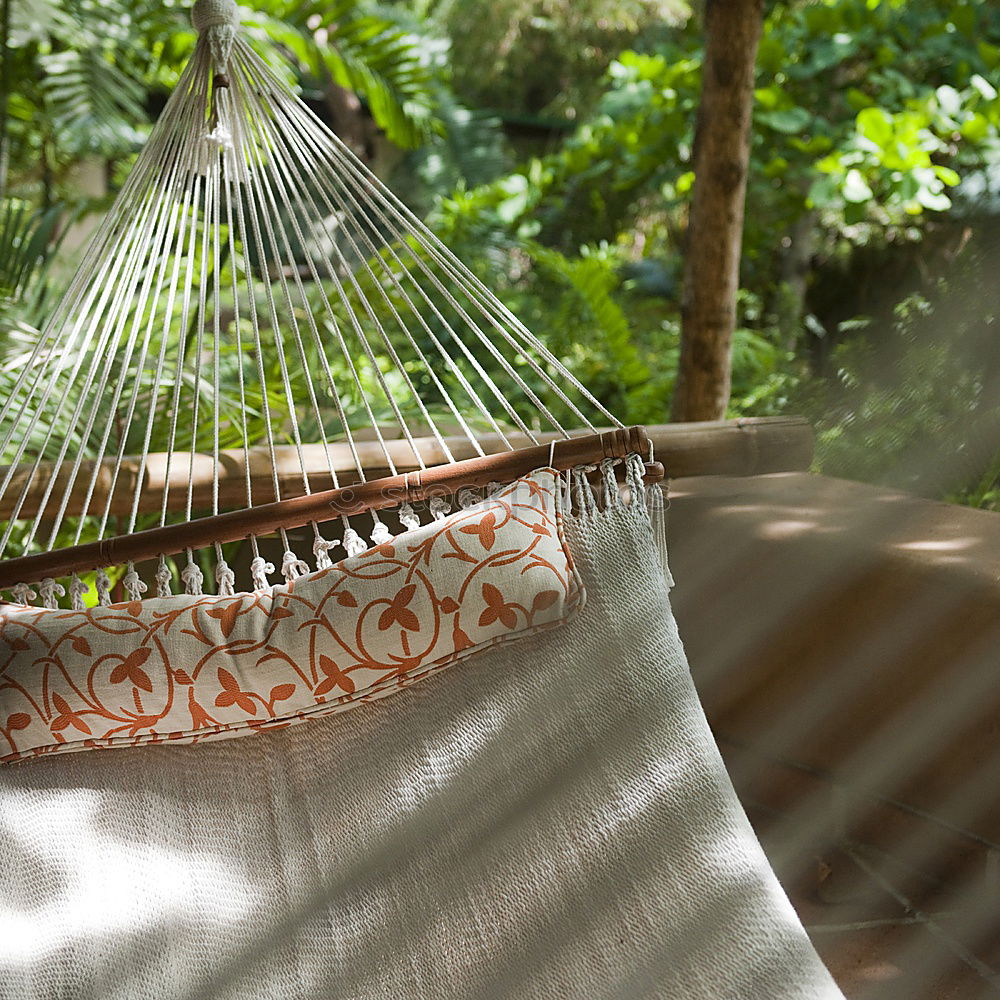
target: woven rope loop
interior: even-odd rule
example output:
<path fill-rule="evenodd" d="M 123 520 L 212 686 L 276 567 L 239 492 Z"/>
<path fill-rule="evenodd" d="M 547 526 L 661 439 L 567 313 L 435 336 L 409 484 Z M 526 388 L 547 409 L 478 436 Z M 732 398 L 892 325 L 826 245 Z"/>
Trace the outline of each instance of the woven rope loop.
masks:
<path fill-rule="evenodd" d="M 196 31 L 200 34 L 212 27 L 221 26 L 237 27 L 239 23 L 239 9 L 234 0 L 197 0 L 191 11 L 191 22 Z"/>

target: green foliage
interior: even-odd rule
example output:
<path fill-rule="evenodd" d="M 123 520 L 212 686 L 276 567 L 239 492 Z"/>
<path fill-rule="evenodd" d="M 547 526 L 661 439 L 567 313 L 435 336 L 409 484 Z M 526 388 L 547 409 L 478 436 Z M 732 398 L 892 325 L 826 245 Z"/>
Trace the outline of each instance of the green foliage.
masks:
<path fill-rule="evenodd" d="M 404 148 L 415 148 L 441 128 L 433 102 L 430 76 L 419 54 L 420 39 L 403 29 L 384 9 L 355 0 L 315 0 L 306 4 L 293 0 L 260 0 L 244 21 L 244 29 L 256 33 L 266 54 L 277 41 L 289 55 L 291 74 L 306 72 L 316 82 L 327 77 L 335 83 L 364 98 L 375 121 L 391 141 Z"/>
<path fill-rule="evenodd" d="M 85 0 L 64 0 L 58 4 L 42 0 L 14 0 L 8 41 L 14 85 L 9 102 L 14 169 L 29 172 L 40 154 L 43 167 L 57 174 L 85 155 L 117 156 L 132 150 L 141 139 L 141 128 L 146 124 L 145 97 L 155 63 L 143 41 L 172 34 L 181 11 L 170 4 L 113 0 L 96 5 Z"/>
<path fill-rule="evenodd" d="M 662 33 L 666 26 L 682 20 L 689 12 L 687 0 L 621 0 L 613 4 L 595 0 L 426 0 L 420 6 L 452 41 L 451 62 L 455 91 L 463 102 L 518 118 L 549 117 L 576 120 L 601 92 L 600 79 L 610 62 L 620 51 L 642 39 Z"/>
<path fill-rule="evenodd" d="M 631 325 L 625 309 L 614 297 L 622 282 L 616 266 L 620 261 L 608 247 L 587 248 L 577 257 L 570 258 L 553 249 L 529 242 L 525 248 L 534 268 L 534 294 L 514 298 L 512 304 L 532 327 L 546 330 L 546 344 L 608 408 L 630 422 L 648 421 L 659 409 L 659 399 L 649 397 L 651 374 L 648 351 L 633 339 Z"/>
<path fill-rule="evenodd" d="M 424 39 L 420 49 L 440 126 L 421 146 L 407 155 L 390 175 L 391 188 L 422 216 L 427 214 L 437 198 L 448 196 L 456 191 L 487 184 L 511 169 L 511 154 L 498 117 L 486 111 L 468 108 L 458 101 L 451 87 L 450 44 L 446 39 Z"/>
<path fill-rule="evenodd" d="M 997 507 L 1000 443 L 989 428 L 1000 421 L 992 287 L 993 250 L 979 238 L 993 221 L 981 215 L 1000 168 L 1000 7 L 971 0 L 794 0 L 769 5 L 758 65 L 738 320 L 733 345 L 732 415 L 805 409 L 819 427 L 822 469 Z M 691 155 L 701 82 L 703 26 L 676 0 L 633 0 L 617 5 L 561 0 L 419 0 L 379 5 L 358 0 L 260 0 L 246 22 L 251 39 L 279 41 L 279 70 L 313 95 L 332 82 L 358 93 L 390 140 L 411 151 L 395 163 L 392 184 L 554 352 L 623 420 L 657 422 L 667 419 L 678 357 L 682 258 L 692 186 Z M 6 332 L 0 338 L 0 392 L 9 387 L 26 359 L 47 283 L 55 205 L 80 201 L 71 170 L 83 157 L 99 155 L 118 178 L 145 133 L 150 99 L 172 84 L 194 41 L 183 6 L 157 0 L 14 0 L 11 180 L 16 194 L 0 210 L 0 281 Z M 237 420 L 246 412 L 254 435 L 289 426 L 285 395 L 242 399 L 236 387 L 248 354 L 222 352 L 223 445 L 235 440 Z M 391 375 L 390 346 L 358 361 L 359 390 L 347 369 L 334 370 L 349 416 L 365 415 L 367 390 Z M 548 115 L 572 128 L 529 147 L 503 135 L 498 110 L 509 124 Z M 498 360 L 474 345 L 456 367 L 496 373 Z M 412 336 L 427 351 L 442 327 L 430 309 Z M 361 260 L 354 260 L 360 288 L 388 311 L 400 303 L 368 286 Z M 525 370 L 540 399 L 556 408 L 550 389 Z M 206 382 L 197 387 L 206 406 L 213 390 Z M 331 396 L 322 395 L 323 412 L 335 413 Z M 346 323 L 349 297 L 334 320 Z"/>
<path fill-rule="evenodd" d="M 130 156 L 140 147 L 148 130 L 149 95 L 172 87 L 196 40 L 189 23 L 189 5 L 171 0 L 69 0 L 12 0 L 12 21 L 8 40 L 13 86 L 9 101 L 9 145 L 13 153 L 10 172 L 12 182 L 28 193 L 41 188 L 44 202 L 79 200 L 71 170 L 82 159 L 92 155 L 112 161 Z M 322 87 L 329 79 L 364 98 L 377 125 L 397 144 L 410 149 L 439 130 L 430 76 L 420 57 L 420 40 L 375 6 L 360 0 L 302 4 L 286 0 L 262 0 L 245 13 L 243 30 L 251 40 L 268 41 L 262 48 L 272 57 L 278 51 L 282 69 L 292 82 Z"/>
<path fill-rule="evenodd" d="M 732 413 L 775 413 L 800 404 L 826 374 L 831 351 L 843 340 L 845 354 L 885 334 L 850 318 L 873 304 L 843 292 L 852 265 L 879 268 L 884 257 L 917 264 L 899 249 L 940 239 L 941 225 L 962 185 L 1000 161 L 1000 9 L 971 2 L 828 0 L 772 5 L 759 56 L 738 328 L 734 336 Z M 503 263 L 526 240 L 561 254 L 565 273 L 592 260 L 596 253 L 624 279 L 616 284 L 587 279 L 619 305 L 618 315 L 604 309 L 600 339 L 610 347 L 624 342 L 618 317 L 623 316 L 659 396 L 651 405 L 649 388 L 626 381 L 605 396 L 646 419 L 667 419 L 675 356 L 667 345 L 679 326 L 680 264 L 693 175 L 690 168 L 701 73 L 701 25 L 693 21 L 645 51 L 625 51 L 611 64 L 593 112 L 555 151 L 490 184 L 441 202 L 436 221 L 460 247 L 488 246 L 495 257 L 491 279 L 517 293 L 547 342 L 561 343 L 564 315 L 536 288 L 543 257 L 534 249 L 519 269 Z M 837 410 L 841 420 L 866 421 L 879 441 L 879 413 Z M 873 445 L 846 434 L 844 446 L 869 451 Z M 806 272 L 800 280 L 794 272 L 797 258 Z M 968 403 L 955 403 L 968 416 Z"/>
<path fill-rule="evenodd" d="M 993 278 L 1000 248 L 995 239 L 975 238 L 959 262 L 942 267 L 942 274 L 927 294 L 915 293 L 900 301 L 885 318 L 834 350 L 835 379 L 806 379 L 794 403 L 811 416 L 818 430 L 818 466 L 828 474 L 868 480 L 932 496 L 942 496 L 1000 510 L 1000 352 L 996 344 L 1000 323 L 1000 296 Z"/>
<path fill-rule="evenodd" d="M 946 193 L 964 174 L 981 166 L 998 151 L 1000 62 L 986 38 L 1000 42 L 1000 12 L 963 3 L 923 0 L 903 6 L 857 0 L 823 4 L 777 5 L 769 18 L 760 55 L 750 185 L 749 259 L 775 267 L 780 238 L 804 212 L 820 210 L 827 238 L 859 243 L 872 238 L 876 228 L 883 239 L 892 237 L 892 227 L 913 224 L 910 217 L 951 207 Z M 537 224 L 546 243 L 558 239 L 564 248 L 616 237 L 646 213 L 650 196 L 663 196 L 666 210 L 685 206 L 693 179 L 689 169 L 694 120 L 700 88 L 701 40 L 696 28 L 690 27 L 653 53 L 624 52 L 609 68 L 606 90 L 592 116 L 554 154 L 528 164 L 519 172 L 527 184 L 499 181 L 490 201 L 505 222 Z M 947 63 L 942 53 L 943 37 L 947 43 Z M 969 28 L 965 34 L 949 18 Z"/>
<path fill-rule="evenodd" d="M 36 274 L 49 256 L 50 246 L 54 238 L 59 215 L 56 209 L 40 210 L 21 200 L 11 199 L 0 207 L 0 245 L 5 251 L 0 259 L 0 303 L 9 308 L 20 301 L 32 285 Z"/>

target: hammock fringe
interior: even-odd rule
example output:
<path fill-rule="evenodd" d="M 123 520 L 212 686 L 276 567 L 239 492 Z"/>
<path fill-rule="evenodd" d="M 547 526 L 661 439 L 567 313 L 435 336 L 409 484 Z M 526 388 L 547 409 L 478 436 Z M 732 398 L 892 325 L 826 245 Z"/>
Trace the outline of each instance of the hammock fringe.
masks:
<path fill-rule="evenodd" d="M 47 607 L 58 607 L 53 594 L 70 593 L 72 608 L 81 609 L 91 588 L 78 574 L 96 571 L 97 606 L 116 603 L 108 568 L 123 567 L 126 572 L 120 577 L 128 600 L 140 600 L 148 585 L 140 578 L 134 564 L 155 560 L 156 597 L 170 597 L 173 575 L 165 558 L 182 552 L 187 558 L 178 575 L 184 594 L 203 594 L 205 580 L 195 555 L 198 550 L 218 549 L 221 542 L 241 540 L 216 537 L 204 545 L 191 542 L 191 532 L 200 522 L 176 525 L 188 542 L 172 551 L 147 552 L 139 547 L 143 535 L 153 534 L 161 529 L 65 550 L 0 563 L 0 590 L 9 590 L 17 604 L 30 606 L 39 594 Z M 601 459 L 599 466 L 593 463 L 569 465 L 559 460 L 560 452 L 550 447 L 546 450 L 557 457 L 550 466 L 562 475 L 564 494 L 562 514 L 587 521 L 610 509 L 636 506 L 649 516 L 655 546 L 665 567 L 666 539 L 658 541 L 655 499 L 663 472 L 662 466 L 645 461 L 638 451 Z M 256 532 L 248 536 L 256 553 L 258 540 L 265 535 L 280 535 L 287 544 L 279 570 L 287 582 L 314 570 L 291 546 L 284 529 L 311 524 L 315 533 L 312 547 L 316 570 L 329 569 L 333 564 L 328 551 L 342 545 L 348 555 L 357 555 L 371 547 L 348 521 L 341 541 L 329 541 L 318 534 L 317 519 L 300 520 L 272 531 Z M 400 521 L 396 535 L 378 518 L 374 507 L 367 508 L 376 519 L 371 541 L 378 546 L 421 525 L 411 501 L 426 499 L 425 520 L 442 519 L 452 509 L 441 492 L 429 493 L 425 486 L 423 498 L 415 486 L 401 503 L 398 495 L 393 503 L 379 503 L 379 509 L 392 511 Z M 502 484 L 492 479 L 486 482 L 467 481 L 459 490 L 459 510 L 489 499 Z M 268 576 L 276 567 L 258 554 L 249 563 L 254 591 L 270 591 Z M 220 597 L 234 594 L 234 570 L 217 555 L 216 584 Z M 45 576 L 31 588 L 24 584 L 19 569 L 47 563 Z M 73 562 L 70 570 L 51 569 L 55 557 Z M 86 562 L 95 553 L 112 557 L 97 566 Z M 115 558 L 114 541 L 129 551 L 128 558 Z M 63 576 L 71 578 L 68 591 L 55 581 Z M 342 511 L 332 510 L 327 519 L 342 516 Z M 204 518 L 210 525 L 219 518 Z M 365 485 L 378 488 L 377 481 Z"/>

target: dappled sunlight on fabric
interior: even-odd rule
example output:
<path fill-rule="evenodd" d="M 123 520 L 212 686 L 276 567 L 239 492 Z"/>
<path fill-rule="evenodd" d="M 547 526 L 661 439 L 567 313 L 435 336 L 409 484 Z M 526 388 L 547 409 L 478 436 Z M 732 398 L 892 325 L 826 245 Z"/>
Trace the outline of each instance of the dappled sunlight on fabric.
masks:
<path fill-rule="evenodd" d="M 23 868 L 39 871 L 31 910 L 14 910 L 10 905 L 9 885 L 0 891 L 0 965 L 38 958 L 66 947 L 70 940 L 147 929 L 191 907 L 191 886 L 210 884 L 217 890 L 211 894 L 201 893 L 205 915 L 221 923 L 235 923 L 260 902 L 258 892 L 220 857 L 212 854 L 185 855 L 150 843 L 121 841 L 110 850 L 106 834 L 98 830 L 103 795 L 91 789 L 61 789 L 27 794 L 8 790 L 0 801 L 0 842 L 6 855 L 21 854 Z"/>
<path fill-rule="evenodd" d="M 414 810 L 418 809 L 437 793 L 451 784 L 466 766 L 470 765 L 495 738 L 503 732 L 509 713 L 498 706 L 480 706 L 476 712 L 467 711 L 455 717 L 434 743 L 427 742 L 420 765 L 406 770 L 397 785 L 399 801 Z"/>

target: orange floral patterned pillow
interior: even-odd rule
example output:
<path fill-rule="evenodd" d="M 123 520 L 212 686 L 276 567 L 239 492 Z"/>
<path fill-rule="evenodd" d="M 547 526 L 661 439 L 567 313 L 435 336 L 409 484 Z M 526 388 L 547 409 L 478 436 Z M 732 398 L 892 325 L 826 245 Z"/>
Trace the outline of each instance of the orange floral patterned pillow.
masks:
<path fill-rule="evenodd" d="M 225 597 L 176 597 L 74 611 L 8 606 L 0 621 L 0 761 L 14 761 L 41 754 L 96 748 L 233 737 L 347 709 L 361 701 L 385 696 L 484 647 L 559 624 L 583 603 L 584 593 L 563 536 L 556 474 L 544 469 L 504 489 L 490 500 L 272 590 Z"/>

